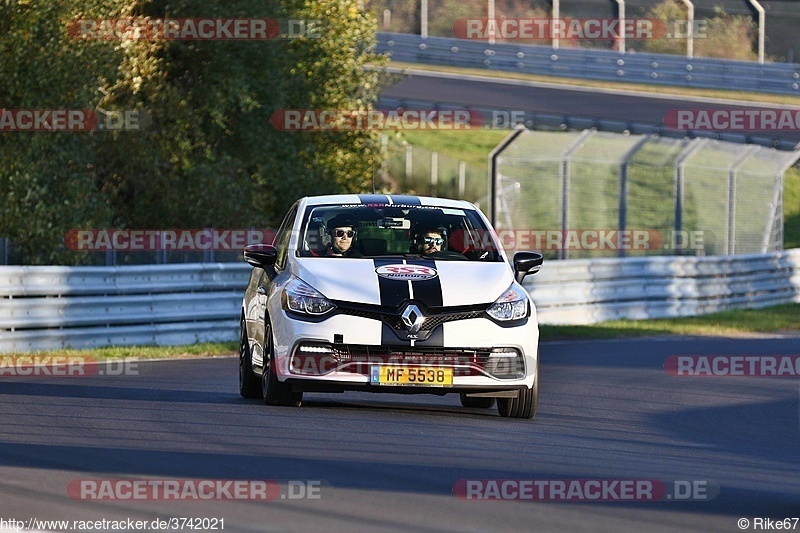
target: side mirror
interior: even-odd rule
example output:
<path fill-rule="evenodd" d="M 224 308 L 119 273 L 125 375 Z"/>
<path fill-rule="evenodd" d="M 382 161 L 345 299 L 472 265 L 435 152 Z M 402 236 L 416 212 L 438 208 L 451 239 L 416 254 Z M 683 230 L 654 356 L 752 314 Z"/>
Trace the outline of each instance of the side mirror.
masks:
<path fill-rule="evenodd" d="M 543 255 L 536 252 L 518 252 L 513 256 L 513 261 L 516 281 L 522 283 L 523 279 L 528 275 L 537 273 L 543 263 Z"/>
<path fill-rule="evenodd" d="M 245 247 L 244 252 L 244 258 L 246 262 L 255 267 L 270 271 L 275 264 L 277 257 L 277 250 L 273 245 L 267 244 L 252 244 Z"/>

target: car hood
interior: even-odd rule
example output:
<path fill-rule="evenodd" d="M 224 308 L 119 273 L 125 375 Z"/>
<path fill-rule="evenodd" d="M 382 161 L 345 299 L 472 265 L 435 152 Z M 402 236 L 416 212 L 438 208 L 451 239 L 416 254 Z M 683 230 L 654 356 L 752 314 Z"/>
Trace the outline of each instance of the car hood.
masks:
<path fill-rule="evenodd" d="M 323 294 L 327 299 L 375 305 L 398 305 L 403 301 L 411 299 L 428 306 L 457 306 L 492 303 L 510 286 L 514 279 L 512 270 L 506 262 L 409 260 L 382 258 L 375 259 L 357 258 L 318 258 L 296 258 L 294 274 Z"/>

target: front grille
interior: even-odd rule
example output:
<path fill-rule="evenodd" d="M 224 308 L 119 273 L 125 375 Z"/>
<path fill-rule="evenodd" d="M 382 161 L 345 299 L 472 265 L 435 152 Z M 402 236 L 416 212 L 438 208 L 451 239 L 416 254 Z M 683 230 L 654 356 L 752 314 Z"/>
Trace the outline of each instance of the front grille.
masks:
<path fill-rule="evenodd" d="M 428 308 L 418 304 L 425 318 L 420 330 L 424 332 L 432 330 L 447 322 L 485 317 L 487 305 L 471 306 L 467 308 Z M 393 329 L 403 332 L 406 328 L 402 321 L 400 314 L 405 307 L 405 303 L 398 308 L 391 309 L 381 306 L 354 305 L 336 302 L 337 311 L 342 314 L 375 320 L 383 322 Z"/>
<path fill-rule="evenodd" d="M 483 350 L 427 347 L 393 347 L 358 345 L 335 345 L 334 348 L 341 361 L 405 364 L 413 363 L 426 364 L 444 363 L 451 364 L 483 364 L 488 358 L 491 351 L 487 349 Z"/>
<path fill-rule="evenodd" d="M 484 311 L 473 311 L 471 312 L 440 314 L 426 317 L 426 318 L 421 328 L 423 330 L 431 330 L 440 325 L 446 322 L 476 318 L 480 318 L 484 316 Z"/>

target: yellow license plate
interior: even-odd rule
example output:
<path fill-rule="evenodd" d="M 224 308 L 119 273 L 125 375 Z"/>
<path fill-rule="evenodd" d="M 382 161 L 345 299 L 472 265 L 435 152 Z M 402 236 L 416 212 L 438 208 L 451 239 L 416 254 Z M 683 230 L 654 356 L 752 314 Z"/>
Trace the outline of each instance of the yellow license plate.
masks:
<path fill-rule="evenodd" d="M 371 367 L 371 383 L 381 385 L 413 385 L 450 387 L 453 383 L 453 373 L 452 368 L 391 366 L 376 365 Z"/>

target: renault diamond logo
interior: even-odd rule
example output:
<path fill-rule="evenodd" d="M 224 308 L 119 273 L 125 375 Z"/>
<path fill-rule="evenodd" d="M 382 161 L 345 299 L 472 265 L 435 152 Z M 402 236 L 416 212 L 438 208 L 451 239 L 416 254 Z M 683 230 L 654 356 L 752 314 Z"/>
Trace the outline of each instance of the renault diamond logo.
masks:
<path fill-rule="evenodd" d="M 413 304 L 409 304 L 404 310 L 401 315 L 402 320 L 411 334 L 416 334 L 419 330 L 425 320 L 425 318 L 419 308 Z"/>

